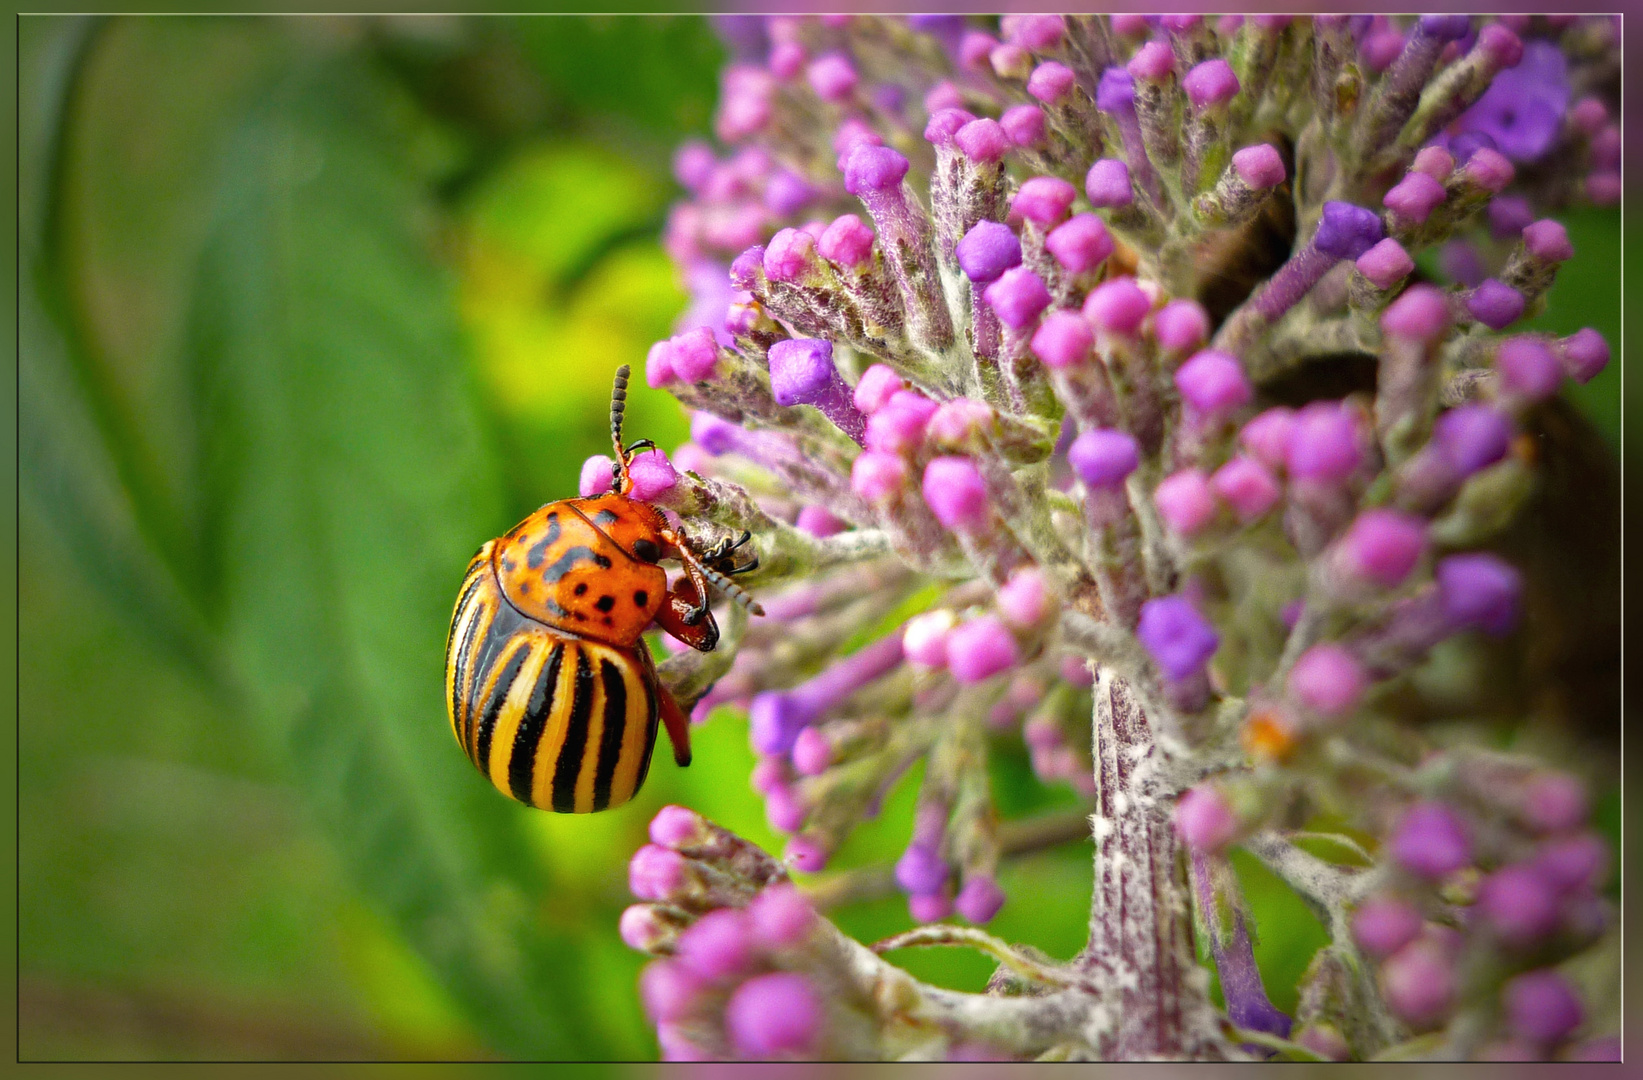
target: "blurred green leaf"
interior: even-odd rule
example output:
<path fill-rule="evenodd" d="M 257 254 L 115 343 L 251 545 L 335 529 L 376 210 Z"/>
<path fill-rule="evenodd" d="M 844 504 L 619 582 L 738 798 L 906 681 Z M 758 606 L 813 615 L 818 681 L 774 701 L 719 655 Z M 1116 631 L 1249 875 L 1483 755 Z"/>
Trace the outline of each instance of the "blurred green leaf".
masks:
<path fill-rule="evenodd" d="M 504 24 L 554 95 L 573 103 L 583 117 L 616 115 L 634 128 L 632 135 L 671 142 L 684 134 L 705 131 L 713 109 L 717 72 L 725 53 L 706 20 L 698 16 L 652 15 L 608 15 L 574 16 L 541 15 L 517 17 Z M 622 132 L 606 131 L 606 136 L 621 137 Z"/>
<path fill-rule="evenodd" d="M 575 1057 L 595 1052 L 595 1032 L 561 982 L 578 963 L 576 945 L 533 918 L 533 896 L 546 890 L 519 832 L 517 811 L 476 782 L 450 745 L 441 702 L 442 635 L 459 570 L 478 543 L 501 528 L 497 470 L 464 372 L 449 283 L 431 260 L 432 209 L 404 148 L 411 119 L 387 87 L 355 66 L 334 64 L 295 73 L 251 117 L 230 146 L 218 212 L 199 278 L 189 353 L 201 390 L 206 487 L 220 494 L 225 646 L 258 706 L 288 749 L 296 774 L 368 892 L 390 911 L 500 1050 L 524 1057 Z"/>

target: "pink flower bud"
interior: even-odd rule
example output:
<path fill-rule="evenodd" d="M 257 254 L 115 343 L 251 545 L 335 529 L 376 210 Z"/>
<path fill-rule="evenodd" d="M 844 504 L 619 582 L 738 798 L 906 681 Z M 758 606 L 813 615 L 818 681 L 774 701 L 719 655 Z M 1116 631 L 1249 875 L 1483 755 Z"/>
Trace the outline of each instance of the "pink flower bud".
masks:
<path fill-rule="evenodd" d="M 588 498 L 605 493 L 611 490 L 613 483 L 613 459 L 605 455 L 593 455 L 586 459 L 581 470 L 579 480 L 579 493 L 581 497 Z"/>
<path fill-rule="evenodd" d="M 1327 643 L 1314 646 L 1301 655 L 1290 672 L 1287 683 L 1290 694 L 1311 710 L 1328 717 L 1343 717 L 1355 708 L 1368 686 L 1368 675 L 1360 663 L 1345 649 L 1337 645 Z"/>
<path fill-rule="evenodd" d="M 1237 456 L 1230 460 L 1213 474 L 1210 482 L 1215 494 L 1232 507 L 1240 522 L 1247 524 L 1260 518 L 1276 505 L 1282 494 L 1278 481 L 1264 465 L 1249 457 Z"/>
<path fill-rule="evenodd" d="M 1175 829 L 1185 843 L 1195 851 L 1213 853 L 1222 850 L 1238 835 L 1240 826 L 1236 815 L 1220 790 L 1211 784 L 1202 784 L 1182 794 L 1176 805 L 1173 816 Z"/>
<path fill-rule="evenodd" d="M 997 593 L 997 604 L 1001 615 L 1009 624 L 1022 629 L 1029 629 L 1039 624 L 1045 617 L 1049 609 L 1047 591 L 1043 573 L 1035 567 L 1028 566 L 1015 571 Z"/>
<path fill-rule="evenodd" d="M 1214 492 L 1205 474 L 1199 469 L 1183 469 L 1167 477 L 1158 484 L 1153 495 L 1154 502 L 1160 516 L 1172 531 L 1182 536 L 1190 536 L 1200 531 L 1213 521 L 1217 512 L 1217 504 Z"/>
<path fill-rule="evenodd" d="M 977 683 L 1017 665 L 1020 660 L 1020 651 L 1015 639 L 997 617 L 984 615 L 965 622 L 952 630 L 947 639 L 948 666 L 955 680 L 964 684 Z"/>

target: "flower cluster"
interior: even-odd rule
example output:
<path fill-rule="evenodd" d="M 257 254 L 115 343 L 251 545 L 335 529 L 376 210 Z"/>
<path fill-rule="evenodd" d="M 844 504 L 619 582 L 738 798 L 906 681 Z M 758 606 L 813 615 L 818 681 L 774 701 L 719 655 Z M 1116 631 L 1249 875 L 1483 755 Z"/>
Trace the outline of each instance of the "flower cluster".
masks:
<path fill-rule="evenodd" d="M 1602 336 L 1521 331 L 1574 249 L 1551 210 L 1618 199 L 1617 28 L 1608 18 L 1061 16 L 823 16 L 742 23 L 715 124 L 726 153 L 691 143 L 675 161 L 688 197 L 670 216 L 666 242 L 697 294 L 680 334 L 652 348 L 645 377 L 693 409 L 691 442 L 633 466 L 636 489 L 708 539 L 753 532 L 763 620 L 729 611 L 719 651 L 671 658 L 661 674 L 700 717 L 721 702 L 747 705 L 759 790 L 793 871 L 815 873 L 915 762 L 924 762 L 912 834 L 892 874 L 918 924 L 907 943 L 969 943 L 1002 961 L 992 994 L 964 996 L 917 984 L 832 930 L 763 853 L 679 808 L 665 810 L 635 862 L 626 940 L 668 958 L 647 969 L 642 991 L 669 1055 L 1127 1057 L 1601 1055 L 1610 1049 L 1560 962 L 1608 938 L 1604 844 L 1589 830 L 1583 782 L 1536 760 L 1433 734 L 1401 719 L 1401 696 L 1437 646 L 1512 636 L 1527 603 L 1522 572 L 1487 546 L 1534 488 L 1536 415 L 1568 380 L 1589 381 L 1610 359 Z M 1044 781 L 1071 785 L 1094 810 L 1095 880 L 1089 946 L 1066 964 L 944 920 L 986 924 L 1006 902 L 999 863 L 1054 827 L 999 820 L 988 785 L 989 747 L 1019 736 Z M 1323 915 L 1334 940 L 1314 959 L 1292 1018 L 1266 999 L 1228 849 L 1237 844 L 1268 864 Z M 1192 950 L 1207 934 L 1227 1003 L 1214 1010 Z M 584 495 L 610 482 L 599 458 L 584 472 Z"/>

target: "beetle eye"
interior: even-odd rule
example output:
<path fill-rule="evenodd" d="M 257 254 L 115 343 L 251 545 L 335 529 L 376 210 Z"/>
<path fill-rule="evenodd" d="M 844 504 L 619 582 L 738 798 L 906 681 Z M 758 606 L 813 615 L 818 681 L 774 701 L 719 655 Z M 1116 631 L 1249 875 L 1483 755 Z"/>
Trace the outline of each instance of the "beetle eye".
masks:
<path fill-rule="evenodd" d="M 633 550 L 636 557 L 645 562 L 654 563 L 659 561 L 661 554 L 659 547 L 650 539 L 641 537 L 633 542 Z"/>

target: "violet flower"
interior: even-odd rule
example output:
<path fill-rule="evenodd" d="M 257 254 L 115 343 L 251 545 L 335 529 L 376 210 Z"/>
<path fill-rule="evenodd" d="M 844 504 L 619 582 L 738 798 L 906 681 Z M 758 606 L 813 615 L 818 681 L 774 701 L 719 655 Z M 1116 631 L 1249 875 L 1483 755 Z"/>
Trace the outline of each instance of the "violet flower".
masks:
<path fill-rule="evenodd" d="M 689 321 L 647 360 L 646 381 L 693 409 L 692 444 L 635 466 L 648 494 L 704 545 L 749 535 L 760 565 L 737 583 L 767 602 L 762 619 L 715 595 L 722 636 L 715 652 L 682 651 L 658 665 L 658 679 L 699 716 L 715 705 L 749 703 L 754 787 L 787 845 L 779 859 L 681 806 L 665 810 L 632 864 L 622 939 L 655 956 L 639 988 L 668 1057 L 854 1059 L 959 1056 L 1095 1060 L 1398 1056 L 1605 1055 L 1611 1046 L 1588 1019 L 1618 987 L 1564 982 L 1564 962 L 1613 945 L 1602 886 L 1610 855 L 1587 820 L 1616 755 L 1573 751 L 1560 694 L 1502 695 L 1486 673 L 1529 662 L 1547 589 L 1498 537 L 1534 485 L 1572 482 L 1526 447 L 1565 377 L 1585 383 L 1610 362 L 1601 334 L 1501 333 L 1540 310 L 1574 247 L 1555 217 L 1566 204 L 1618 197 L 1617 39 L 1599 18 L 1069 16 L 778 16 L 726 71 L 715 128 L 723 148 L 693 142 L 674 161 L 684 193 L 665 238 L 696 298 Z M 1072 830 L 1093 855 L 1088 942 L 1073 956 L 1049 957 L 944 919 L 999 925 L 1031 908 L 1011 861 L 1058 834 L 1050 821 L 1001 821 L 990 758 L 1015 742 L 1039 779 L 1073 789 Z M 1263 862 L 1320 914 L 1330 941 L 1309 963 L 1293 1018 L 1274 1008 L 1252 944 L 1261 927 L 1226 856 L 1235 847 Z M 986 994 L 929 987 L 889 963 L 899 947 L 974 946 L 1002 966 Z M 913 928 L 875 953 L 852 941 L 817 907 L 899 888 Z M 917 775 L 915 822 L 876 866 L 848 865 L 846 840 Z M 1197 970 L 1200 932 L 1226 992 L 1217 1010 Z M 610 462 L 591 460 L 584 493 L 609 490 Z M 1456 286 L 1419 282 L 1433 258 Z"/>

